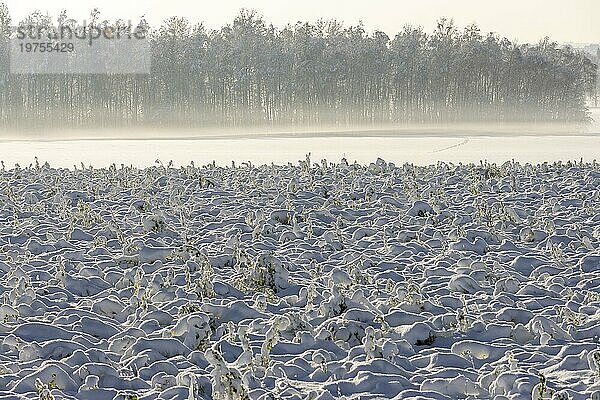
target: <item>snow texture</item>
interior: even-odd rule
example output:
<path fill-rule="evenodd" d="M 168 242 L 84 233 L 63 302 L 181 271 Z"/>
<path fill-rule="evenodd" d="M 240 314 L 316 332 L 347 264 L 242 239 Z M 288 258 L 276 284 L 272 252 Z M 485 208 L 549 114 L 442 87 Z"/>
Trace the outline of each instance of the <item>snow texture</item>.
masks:
<path fill-rule="evenodd" d="M 368 165 L 314 161 L 306 160 L 289 165 L 172 166 L 52 169 L 47 164 L 1 171 L 0 206 L 0 399 L 334 399 L 600 399 L 600 166 L 595 163 L 494 164 L 398 166 L 380 159 Z"/>

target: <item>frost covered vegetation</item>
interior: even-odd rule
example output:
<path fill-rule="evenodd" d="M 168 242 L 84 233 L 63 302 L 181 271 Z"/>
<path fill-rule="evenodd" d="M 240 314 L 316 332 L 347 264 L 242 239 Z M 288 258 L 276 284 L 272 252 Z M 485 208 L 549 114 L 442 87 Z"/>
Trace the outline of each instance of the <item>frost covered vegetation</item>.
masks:
<path fill-rule="evenodd" d="M 166 166 L 159 162 L 146 170 L 128 167 L 56 169 L 40 165 L 1 171 L 0 337 L 0 399 L 330 399 L 334 398 L 505 399 L 597 399 L 600 395 L 600 252 L 600 167 L 597 163 L 491 164 L 468 165 L 396 166 L 380 159 L 370 165 L 312 162 L 309 157 L 294 165 Z"/>
<path fill-rule="evenodd" d="M 94 76 L 8 76 L 7 38 L 11 21 L 8 9 L 0 4 L 0 123 L 5 126 L 91 126 L 95 128 L 119 125 L 148 126 L 235 126 L 275 124 L 352 124 L 475 121 L 582 121 L 586 119 L 585 100 L 597 93 L 597 66 L 583 53 L 558 45 L 547 38 L 536 44 L 517 44 L 496 34 L 484 34 L 475 24 L 460 30 L 450 20 L 442 19 L 431 34 L 418 27 L 405 26 L 393 39 L 378 31 L 368 34 L 362 26 L 345 27 L 337 22 L 299 23 L 279 29 L 269 24 L 253 12 L 242 11 L 232 23 L 217 30 L 208 30 L 201 24 L 194 25 L 184 18 L 171 18 L 155 29 L 142 20 L 137 28 L 150 32 L 153 69 L 149 76 L 118 75 Z M 56 21 L 37 11 L 20 23 L 42 27 L 60 25 L 76 26 L 76 22 L 63 12 Z M 132 29 L 122 21 L 105 21 L 95 9 L 88 22 L 93 26 L 116 26 L 123 30 Z"/>

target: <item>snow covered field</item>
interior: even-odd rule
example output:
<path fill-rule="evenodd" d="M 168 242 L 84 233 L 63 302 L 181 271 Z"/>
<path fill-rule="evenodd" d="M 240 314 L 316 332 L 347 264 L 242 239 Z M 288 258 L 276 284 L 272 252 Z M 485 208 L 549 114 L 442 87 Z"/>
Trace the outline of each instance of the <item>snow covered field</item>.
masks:
<path fill-rule="evenodd" d="M 22 135 L 3 134 L 0 143 L 0 157 L 9 168 L 16 163 L 26 166 L 33 162 L 36 155 L 43 162 L 48 161 L 52 166 L 70 168 L 83 162 L 94 167 L 107 167 L 113 163 L 143 167 L 153 165 L 158 158 L 167 164 L 172 159 L 175 166 L 187 165 L 193 160 L 198 163 L 216 162 L 221 165 L 230 165 L 231 161 L 261 163 L 294 163 L 311 152 L 313 159 L 340 160 L 343 156 L 351 162 L 369 163 L 379 157 L 398 164 L 408 162 L 423 166 L 433 164 L 438 161 L 476 163 L 482 160 L 499 163 L 509 160 L 537 163 L 558 160 L 578 160 L 592 161 L 600 158 L 600 109 L 592 109 L 593 123 L 584 127 L 568 127 L 556 125 L 506 124 L 500 126 L 468 125 L 449 127 L 359 129 L 347 131 L 331 129 L 278 132 L 195 131 L 169 132 L 137 131 L 104 131 L 92 133 L 72 132 L 46 132 L 28 135 L 30 140 L 22 141 Z M 81 140 L 85 135 L 97 137 L 90 140 Z"/>
<path fill-rule="evenodd" d="M 179 169 L 137 157 L 137 149 L 110 168 L 68 170 L 39 165 L 1 171 L 0 239 L 0 399 L 304 399 L 569 399 L 600 399 L 600 165 L 596 163 L 480 164 L 461 166 L 443 163 L 420 168 L 381 161 L 368 164 L 328 163 L 317 158 L 282 166 L 241 164 L 231 167 L 189 165 Z M 597 139 L 583 142 L 551 137 L 537 146 L 498 150 L 487 141 L 486 150 L 500 158 L 540 157 L 572 151 L 571 159 L 593 159 L 598 153 Z M 476 138 L 464 143 L 449 139 L 421 150 L 432 158 L 478 149 Z M 91 162 L 97 165 L 116 156 L 101 140 L 77 156 L 89 162 L 93 150 L 104 152 Z M 358 149 L 354 159 L 393 150 L 401 160 L 403 148 Z M 274 162 L 297 154 L 283 150 L 268 155 Z M 158 140 L 156 151 L 168 161 L 168 145 Z M 144 169 L 122 167 L 119 163 L 155 165 Z M 8 167 L 12 153 L 2 153 Z M 189 158 L 201 158 L 190 148 Z"/>
<path fill-rule="evenodd" d="M 69 140 L 47 141 L 16 141 L 0 142 L 1 157 L 9 168 L 18 163 L 24 167 L 33 162 L 36 155 L 43 161 L 48 161 L 51 165 L 70 168 L 83 162 L 94 167 L 106 167 L 113 163 L 142 167 L 154 164 L 158 158 L 167 164 L 172 159 L 176 166 L 185 165 L 192 161 L 207 163 L 214 161 L 221 165 L 229 165 L 232 160 L 266 164 L 296 162 L 310 152 L 314 159 L 340 160 L 343 156 L 351 162 L 369 163 L 380 157 L 400 164 L 406 162 L 424 166 L 440 161 L 475 163 L 486 159 L 490 162 L 502 163 L 507 160 L 538 163 L 550 160 L 579 160 L 583 157 L 586 162 L 600 159 L 600 135 L 583 134 L 571 135 L 526 135 L 522 136 L 510 135 L 483 136 L 466 134 L 462 135 L 436 136 L 431 135 L 418 137 L 414 135 L 382 136 L 354 136 L 326 134 L 322 135 L 292 137 L 284 135 L 230 138 L 127 140 Z"/>

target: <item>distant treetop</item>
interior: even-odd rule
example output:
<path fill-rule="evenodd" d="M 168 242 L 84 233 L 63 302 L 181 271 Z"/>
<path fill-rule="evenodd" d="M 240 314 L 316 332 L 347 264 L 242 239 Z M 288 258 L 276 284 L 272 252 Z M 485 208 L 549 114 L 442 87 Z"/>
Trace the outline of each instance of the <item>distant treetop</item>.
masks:
<path fill-rule="evenodd" d="M 427 34 L 421 27 L 404 26 L 393 39 L 381 31 L 366 32 L 362 25 L 345 27 L 337 21 L 299 22 L 279 29 L 268 23 L 254 11 L 242 10 L 232 23 L 217 30 L 209 30 L 202 24 L 193 24 L 185 18 L 175 17 L 168 19 L 159 27 L 151 27 L 152 72 L 148 75 L 9 75 L 8 46 L 11 20 L 6 6 L 0 4 L 0 126 L 116 126 L 131 125 L 224 126 L 327 123 L 344 124 L 447 122 L 462 121 L 584 121 L 587 117 L 586 100 L 597 96 L 598 68 L 592 57 L 546 38 L 535 44 L 517 44 L 492 33 L 484 34 L 475 24 L 459 30 L 450 19 L 440 19 L 435 30 Z M 39 13 L 31 15 L 28 21 L 51 22 Z M 108 24 L 95 9 L 93 16 L 95 24 Z M 59 23 L 73 23 L 64 12 Z"/>

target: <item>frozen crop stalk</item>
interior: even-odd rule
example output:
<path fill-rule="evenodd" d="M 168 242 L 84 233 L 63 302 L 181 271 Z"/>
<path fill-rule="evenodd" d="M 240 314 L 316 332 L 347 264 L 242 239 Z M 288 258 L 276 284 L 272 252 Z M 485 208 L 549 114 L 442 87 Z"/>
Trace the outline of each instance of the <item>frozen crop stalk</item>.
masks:
<path fill-rule="evenodd" d="M 276 318 L 271 326 L 267 332 L 266 331 L 265 340 L 261 347 L 261 355 L 264 365 L 268 365 L 270 360 L 270 353 L 274 346 L 278 343 L 280 339 L 280 335 L 281 331 L 286 329 L 291 324 L 288 318 L 284 316 L 281 316 Z"/>
<path fill-rule="evenodd" d="M 597 380 L 600 380 L 600 351 L 599 349 L 595 349 L 588 353 L 587 359 L 588 363 L 588 364 L 591 370 L 594 374 Z"/>
<path fill-rule="evenodd" d="M 208 348 L 205 353 L 206 358 L 213 367 L 211 374 L 213 382 L 213 398 L 220 400 L 249 400 L 247 389 L 242 380 L 242 376 L 237 369 L 228 366 L 219 353 L 211 348 Z"/>
<path fill-rule="evenodd" d="M 510 352 L 507 352 L 507 359 L 509 366 L 510 371 L 517 371 L 518 367 L 517 364 L 517 360 L 512 351 L 508 351 Z"/>
<path fill-rule="evenodd" d="M 533 400 L 542 400 L 551 399 L 552 391 L 548 388 L 547 383 L 547 379 L 540 371 L 539 376 L 540 382 L 534 387 L 531 395 Z"/>
<path fill-rule="evenodd" d="M 38 378 L 35 381 L 35 387 L 37 391 L 39 396 L 39 400 L 55 400 L 55 397 L 52 395 L 51 390 L 55 387 L 51 386 L 51 383 L 45 384 Z"/>
<path fill-rule="evenodd" d="M 367 360 L 371 360 L 371 359 L 375 358 L 375 352 L 376 348 L 375 339 L 375 333 L 374 328 L 370 326 L 366 328 L 365 332 L 365 336 L 363 340 L 364 345 L 365 349 L 365 353 L 367 357 Z"/>

